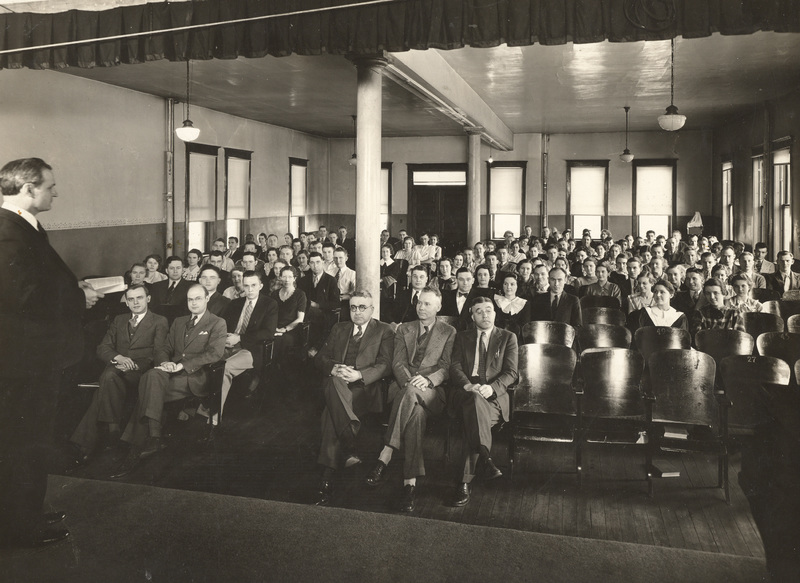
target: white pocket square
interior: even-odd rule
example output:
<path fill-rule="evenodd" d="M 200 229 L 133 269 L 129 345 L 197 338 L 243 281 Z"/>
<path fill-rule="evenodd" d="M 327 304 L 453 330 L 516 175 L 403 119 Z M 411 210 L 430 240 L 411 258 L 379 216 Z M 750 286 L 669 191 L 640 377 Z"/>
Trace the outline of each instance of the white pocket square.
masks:
<path fill-rule="evenodd" d="M 207 331 L 203 331 L 199 332 L 199 335 L 207 335 L 210 333 Z"/>

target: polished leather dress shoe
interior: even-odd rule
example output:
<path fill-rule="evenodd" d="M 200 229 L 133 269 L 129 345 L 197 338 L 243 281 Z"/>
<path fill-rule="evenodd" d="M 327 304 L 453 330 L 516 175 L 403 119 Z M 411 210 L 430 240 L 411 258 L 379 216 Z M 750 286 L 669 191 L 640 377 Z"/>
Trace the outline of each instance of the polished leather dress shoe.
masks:
<path fill-rule="evenodd" d="M 143 447 L 139 454 L 139 458 L 144 459 L 151 456 L 156 453 L 164 449 L 165 447 L 162 443 L 160 437 L 151 437 L 153 436 L 147 438 Z"/>
<path fill-rule="evenodd" d="M 382 461 L 378 461 L 371 471 L 368 474 L 365 479 L 366 484 L 369 486 L 374 487 L 378 486 L 381 481 L 383 477 L 383 473 L 387 466 Z"/>
<path fill-rule="evenodd" d="M 332 496 L 333 487 L 332 486 L 332 482 L 328 480 L 322 480 L 320 484 L 317 501 L 314 503 L 318 506 L 324 506 L 328 505 Z"/>
<path fill-rule="evenodd" d="M 470 498 L 470 484 L 466 483 L 461 483 L 458 487 L 455 497 L 452 502 L 452 505 L 456 507 L 463 507 L 469 502 Z"/>
<path fill-rule="evenodd" d="M 108 476 L 113 479 L 122 478 L 130 474 L 137 466 L 139 462 L 139 457 L 134 452 L 130 452 L 126 457 L 114 473 Z"/>
<path fill-rule="evenodd" d="M 121 432 L 119 430 L 115 431 L 111 431 L 105 436 L 103 447 L 103 451 L 109 451 L 115 448 L 119 444 L 121 436 Z"/>
<path fill-rule="evenodd" d="M 35 547 L 48 545 L 58 542 L 67 538 L 70 534 L 68 530 L 64 528 L 41 528 L 31 533 L 23 535 L 16 542 L 23 546 L 31 546 Z"/>
<path fill-rule="evenodd" d="M 484 479 L 487 481 L 493 480 L 502 477 L 503 475 L 502 471 L 494 464 L 491 458 L 487 458 L 485 468 L 484 475 Z"/>
<path fill-rule="evenodd" d="M 415 503 L 415 489 L 416 489 L 414 485 L 405 485 L 403 491 L 400 502 L 399 511 L 406 513 L 410 513 L 414 511 Z"/>
<path fill-rule="evenodd" d="M 45 513 L 44 512 L 43 517 L 44 521 L 49 525 L 56 524 L 62 521 L 66 518 L 66 512 L 61 511 Z"/>

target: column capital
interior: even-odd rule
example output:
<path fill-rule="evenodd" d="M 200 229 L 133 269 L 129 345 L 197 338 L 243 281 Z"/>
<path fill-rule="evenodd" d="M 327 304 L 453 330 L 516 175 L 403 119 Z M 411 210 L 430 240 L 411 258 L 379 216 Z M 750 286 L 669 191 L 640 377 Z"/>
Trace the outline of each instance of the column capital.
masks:
<path fill-rule="evenodd" d="M 464 130 L 468 135 L 483 135 L 485 128 L 484 128 L 480 126 L 477 126 L 473 127 L 465 127 Z"/>
<path fill-rule="evenodd" d="M 364 55 L 350 54 L 346 55 L 346 58 L 359 68 L 375 68 L 384 69 L 388 64 L 388 59 L 385 53 L 381 52 L 381 53 L 368 54 Z"/>

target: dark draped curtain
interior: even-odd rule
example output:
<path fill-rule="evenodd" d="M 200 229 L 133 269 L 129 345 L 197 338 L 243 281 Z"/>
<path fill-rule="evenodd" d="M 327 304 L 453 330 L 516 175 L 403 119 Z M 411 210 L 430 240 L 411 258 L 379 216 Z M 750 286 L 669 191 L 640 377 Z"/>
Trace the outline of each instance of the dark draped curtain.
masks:
<path fill-rule="evenodd" d="M 266 55 L 369 54 L 431 48 L 490 47 L 505 43 L 513 45 L 616 42 L 704 37 L 716 32 L 727 35 L 748 34 L 758 31 L 800 32 L 800 3 L 796 0 L 396 0 L 391 3 L 348 8 L 234 24 L 211 26 L 189 31 L 168 32 L 54 48 L 7 53 L 0 57 L 0 68 L 49 68 L 109 66 L 155 60 L 258 58 Z M 0 47 L 6 50 L 160 30 L 354 3 L 353 0 L 207 0 L 178 3 L 158 3 L 116 8 L 98 12 L 74 10 L 55 14 L 8 13 L 0 15 Z"/>

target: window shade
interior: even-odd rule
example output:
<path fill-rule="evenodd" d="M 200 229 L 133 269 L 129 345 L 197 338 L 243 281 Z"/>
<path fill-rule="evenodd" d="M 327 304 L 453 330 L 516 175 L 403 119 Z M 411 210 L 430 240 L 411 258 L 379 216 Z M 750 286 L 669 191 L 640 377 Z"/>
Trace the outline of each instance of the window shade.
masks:
<path fill-rule="evenodd" d="M 413 171 L 413 181 L 414 185 L 466 185 L 466 171 Z"/>
<path fill-rule="evenodd" d="M 778 150 L 773 153 L 773 164 L 790 164 L 790 151 L 787 147 L 787 149 Z"/>
<path fill-rule="evenodd" d="M 494 167 L 490 169 L 490 191 L 489 195 L 490 207 L 489 212 L 492 214 L 515 214 L 520 215 L 522 212 L 522 185 L 523 169 L 518 167 Z"/>
<path fill-rule="evenodd" d="M 570 174 L 571 196 L 570 203 L 571 215 L 605 215 L 605 195 L 606 167 L 590 166 L 588 167 L 570 167 Z"/>
<path fill-rule="evenodd" d="M 245 220 L 249 218 L 249 199 L 250 161 L 245 159 L 228 157 L 227 180 L 227 202 L 228 206 L 227 211 L 227 218 Z"/>
<path fill-rule="evenodd" d="M 291 216 L 304 216 L 306 213 L 306 186 L 307 168 L 303 165 L 291 164 L 291 191 L 290 195 L 291 201 Z"/>
<path fill-rule="evenodd" d="M 671 215 L 673 206 L 673 166 L 639 166 L 636 170 L 636 215 Z"/>
<path fill-rule="evenodd" d="M 216 173 L 217 157 L 205 154 L 190 152 L 189 157 L 189 221 L 215 221 L 216 187 Z"/>

